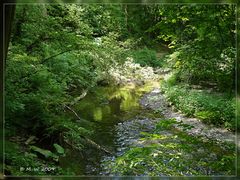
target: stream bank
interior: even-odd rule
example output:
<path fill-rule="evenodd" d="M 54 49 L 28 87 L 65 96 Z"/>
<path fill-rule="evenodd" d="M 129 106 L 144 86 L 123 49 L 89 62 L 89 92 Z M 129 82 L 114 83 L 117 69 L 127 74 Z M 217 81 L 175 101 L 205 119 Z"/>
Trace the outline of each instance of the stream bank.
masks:
<path fill-rule="evenodd" d="M 162 93 L 160 88 L 155 88 L 155 89 L 151 91 L 152 92 L 146 94 L 141 98 L 140 103 L 143 106 L 148 109 L 152 109 L 154 111 L 158 111 L 162 113 L 166 119 L 174 118 L 178 122 L 182 122 L 191 126 L 191 128 L 185 131 L 190 135 L 201 136 L 215 140 L 222 142 L 234 143 L 239 146 L 239 142 L 237 141 L 236 134 L 227 130 L 228 129 L 221 128 L 217 128 L 211 125 L 209 125 L 202 123 L 200 119 L 194 118 L 190 118 L 179 112 L 174 111 L 172 106 L 167 102 L 166 98 L 163 93 Z M 183 129 L 177 125 L 175 125 L 175 127 L 181 130 Z"/>

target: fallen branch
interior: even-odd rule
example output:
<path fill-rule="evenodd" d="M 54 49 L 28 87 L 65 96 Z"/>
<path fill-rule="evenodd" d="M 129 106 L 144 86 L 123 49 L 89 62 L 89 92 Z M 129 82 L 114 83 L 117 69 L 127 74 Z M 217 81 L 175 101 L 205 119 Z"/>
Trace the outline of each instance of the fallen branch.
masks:
<path fill-rule="evenodd" d="M 73 100 L 70 104 L 70 105 L 74 105 L 75 104 L 82 99 L 87 95 L 88 90 L 84 90 L 82 94 L 78 97 Z"/>
<path fill-rule="evenodd" d="M 105 148 L 101 146 L 95 142 L 90 139 L 87 138 L 83 136 L 80 137 L 82 137 L 90 144 L 97 148 L 98 149 L 99 149 L 105 152 L 105 153 L 112 154 L 110 155 L 114 154 Z"/>
<path fill-rule="evenodd" d="M 65 107 L 73 113 L 78 119 L 78 120 L 82 120 L 81 119 L 79 116 L 73 109 L 66 105 L 63 106 Z"/>
<path fill-rule="evenodd" d="M 91 145 L 98 149 L 103 151 L 104 152 L 108 154 L 112 154 L 110 155 L 114 154 L 105 148 L 101 146 L 92 140 L 84 136 L 80 135 L 80 137 L 86 141 L 86 143 Z M 65 139 L 63 137 L 63 140 L 66 144 L 72 148 L 77 150 L 81 152 L 83 150 L 81 149 L 80 149 L 73 144 L 69 142 Z"/>

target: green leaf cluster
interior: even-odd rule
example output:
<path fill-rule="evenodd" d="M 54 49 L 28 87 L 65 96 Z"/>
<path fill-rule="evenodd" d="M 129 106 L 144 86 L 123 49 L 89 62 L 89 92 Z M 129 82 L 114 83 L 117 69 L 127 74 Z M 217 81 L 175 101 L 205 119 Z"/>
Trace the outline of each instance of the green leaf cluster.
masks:
<path fill-rule="evenodd" d="M 154 132 L 150 133 L 144 132 L 136 145 L 132 147 L 123 154 L 115 159 L 114 161 L 108 162 L 107 166 L 111 173 L 112 174 L 122 175 L 151 176 L 190 176 L 205 175 L 233 174 L 235 170 L 234 163 L 236 156 L 234 145 L 224 144 L 224 143 L 220 145 L 213 141 L 205 141 L 200 137 L 191 136 L 181 131 L 176 131 L 173 126 L 177 121 L 173 119 L 167 119 L 165 120 L 160 120 L 156 127 Z M 185 126 L 182 122 L 181 126 Z M 172 128 L 172 132 L 168 130 Z M 169 133 L 165 133 L 167 129 Z"/>
<path fill-rule="evenodd" d="M 227 94 L 223 94 L 219 93 L 209 92 L 206 90 L 201 90 L 195 89 L 189 86 L 179 85 L 175 85 L 173 86 L 163 82 L 162 88 L 169 102 L 175 107 L 182 112 L 188 116 L 196 117 L 209 124 L 213 124 L 219 126 L 223 126 L 232 130 L 240 129 L 236 124 L 236 115 L 235 113 L 236 109 L 236 105 L 235 98 Z"/>

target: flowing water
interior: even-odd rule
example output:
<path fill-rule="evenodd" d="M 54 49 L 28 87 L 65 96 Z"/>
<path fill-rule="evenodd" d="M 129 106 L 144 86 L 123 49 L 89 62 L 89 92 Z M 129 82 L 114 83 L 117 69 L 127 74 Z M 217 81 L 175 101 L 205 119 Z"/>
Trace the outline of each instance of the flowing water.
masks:
<path fill-rule="evenodd" d="M 139 144 L 138 142 L 142 132 L 149 133 L 147 132 L 152 132 L 155 126 L 158 121 L 164 119 L 163 115 L 159 112 L 155 112 L 149 109 L 143 108 L 139 103 L 142 96 L 153 89 L 159 87 L 159 83 L 151 82 L 141 86 L 136 86 L 132 84 L 120 87 L 98 87 L 92 92 L 88 93 L 88 95 L 77 104 L 74 108 L 81 118 L 91 122 L 88 128 L 93 132 L 90 138 L 95 142 L 105 149 L 112 153 L 109 154 L 99 149 L 91 147 L 86 147 L 82 153 L 72 150 L 68 151 L 67 155 L 61 162 L 63 168 L 68 168 L 75 172 L 76 175 L 112 175 L 108 168 L 103 164 L 109 161 L 114 161 L 115 158 L 125 153 L 134 144 Z M 216 152 L 211 152 L 211 156 L 207 160 L 214 161 L 217 156 L 221 157 L 215 153 L 222 151 L 217 147 L 209 147 L 204 150 L 204 144 L 197 144 L 196 146 L 201 147 L 202 152 L 201 156 L 207 156 L 209 150 Z M 172 144 L 173 138 L 171 137 L 176 137 L 176 133 L 169 130 L 162 131 L 162 135 L 166 136 Z M 186 157 L 190 156 L 193 157 L 195 152 L 186 154 Z M 178 143 L 182 140 L 177 138 L 175 143 Z"/>

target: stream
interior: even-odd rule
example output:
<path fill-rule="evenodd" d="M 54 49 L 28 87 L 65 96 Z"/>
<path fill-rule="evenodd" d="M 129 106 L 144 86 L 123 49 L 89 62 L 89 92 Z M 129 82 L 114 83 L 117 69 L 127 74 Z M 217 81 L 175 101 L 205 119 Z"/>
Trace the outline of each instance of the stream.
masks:
<path fill-rule="evenodd" d="M 164 114 L 159 111 L 154 111 L 150 108 L 147 108 L 142 105 L 143 95 L 150 92 L 151 90 L 159 88 L 159 83 L 155 82 L 149 82 L 142 86 L 137 86 L 133 84 L 117 87 L 98 87 L 92 92 L 88 93 L 88 95 L 77 104 L 76 104 L 74 108 L 80 117 L 90 122 L 89 128 L 93 132 L 89 138 L 112 153 L 108 154 L 96 148 L 87 147 L 84 149 L 82 154 L 73 150 L 69 150 L 66 157 L 62 161 L 62 167 L 69 168 L 77 175 L 122 175 L 117 173 L 112 173 L 107 164 L 114 162 L 116 158 L 122 155 L 132 147 L 134 146 L 139 147 L 145 146 L 139 142 L 139 138 L 141 138 L 143 133 L 150 133 L 154 130 L 156 123 L 165 118 Z M 228 154 L 228 150 L 223 150 L 217 146 L 212 147 L 202 144 L 198 144 L 201 156 L 205 157 L 207 162 L 215 161 L 222 156 Z M 172 144 L 173 138 L 170 137 L 176 137 L 175 131 L 169 130 L 165 130 L 161 133 L 166 136 Z M 201 171 L 202 173 L 209 174 L 214 173 L 218 175 L 226 172 L 215 172 L 208 168 L 203 167 Z M 182 158 L 194 157 L 194 153 L 188 153 Z M 175 143 L 178 143 L 182 140 L 177 138 Z M 148 172 L 138 175 L 148 175 Z M 160 176 L 165 174 L 159 174 Z"/>

